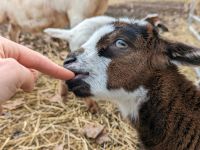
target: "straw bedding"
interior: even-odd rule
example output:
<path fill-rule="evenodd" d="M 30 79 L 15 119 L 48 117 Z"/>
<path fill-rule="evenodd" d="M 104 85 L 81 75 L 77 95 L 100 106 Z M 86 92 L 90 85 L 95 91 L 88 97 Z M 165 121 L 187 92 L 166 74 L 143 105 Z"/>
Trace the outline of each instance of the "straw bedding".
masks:
<path fill-rule="evenodd" d="M 129 150 L 138 149 L 138 140 L 136 132 L 129 124 L 128 121 L 122 118 L 116 106 L 108 102 L 100 102 L 100 111 L 96 114 L 91 114 L 87 109 L 83 101 L 72 94 L 74 93 L 69 93 L 66 99 L 62 100 L 57 94 L 57 89 L 59 81 L 44 75 L 41 75 L 34 90 L 30 93 L 24 93 L 23 91 L 19 91 L 13 98 L 4 105 L 4 114 L 0 116 L 0 149 L 9 150 L 61 150 L 65 149 L 80 150 L 99 150 L 103 149 L 122 150 Z M 191 35 L 187 29 L 187 25 L 186 21 L 187 15 L 187 8 L 185 12 L 185 3 L 181 2 L 176 2 L 174 5 L 172 2 L 168 2 L 168 6 L 177 6 L 175 7 L 169 7 L 169 10 L 159 10 L 161 17 L 169 28 L 170 32 L 163 35 L 172 39 L 193 44 L 197 46 L 200 46 L 199 42 Z M 20 43 L 25 45 L 47 56 L 58 64 L 62 64 L 63 59 L 67 53 L 67 43 L 59 40 L 49 40 L 47 36 L 43 35 L 39 35 L 23 34 L 20 39 Z M 140 17 L 145 16 L 148 12 L 152 12 L 153 6 L 155 7 L 155 4 L 149 3 L 152 7 L 149 7 L 141 2 L 126 2 L 128 3 L 111 5 L 106 14 L 114 16 L 130 16 Z M 191 68 L 182 68 L 181 71 L 187 74 L 187 76 L 195 82 L 196 76 L 194 72 Z M 6 24 L 0 27 L 0 35 L 7 36 Z M 159 5 L 166 5 L 166 3 L 158 2 Z"/>

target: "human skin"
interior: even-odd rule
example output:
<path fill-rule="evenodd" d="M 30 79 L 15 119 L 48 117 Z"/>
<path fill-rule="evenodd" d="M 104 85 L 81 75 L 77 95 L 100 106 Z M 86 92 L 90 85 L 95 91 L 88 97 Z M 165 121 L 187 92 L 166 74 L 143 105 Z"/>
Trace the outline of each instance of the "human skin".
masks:
<path fill-rule="evenodd" d="M 55 78 L 63 80 L 68 80 L 74 77 L 74 73 L 54 63 L 46 57 L 35 51 L 2 37 L 0 37 L 0 92 L 0 104 L 1 104 L 12 97 L 17 91 L 19 89 L 21 89 L 27 92 L 31 91 L 34 87 L 35 82 L 38 76 L 38 71 L 48 75 Z"/>

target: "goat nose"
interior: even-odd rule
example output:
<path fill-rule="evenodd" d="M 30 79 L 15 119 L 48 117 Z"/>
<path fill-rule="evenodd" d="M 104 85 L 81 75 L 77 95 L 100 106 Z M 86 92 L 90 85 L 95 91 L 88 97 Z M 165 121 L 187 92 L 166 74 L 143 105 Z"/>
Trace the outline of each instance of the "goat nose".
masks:
<path fill-rule="evenodd" d="M 64 65 L 66 65 L 74 62 L 78 59 L 74 56 L 73 56 L 66 58 L 64 61 Z"/>

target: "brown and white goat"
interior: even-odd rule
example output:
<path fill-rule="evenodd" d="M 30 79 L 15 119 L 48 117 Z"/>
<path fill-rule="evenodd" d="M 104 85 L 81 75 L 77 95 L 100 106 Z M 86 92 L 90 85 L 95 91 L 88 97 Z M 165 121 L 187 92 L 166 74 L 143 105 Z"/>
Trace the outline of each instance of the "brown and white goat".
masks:
<path fill-rule="evenodd" d="M 64 67 L 73 71 L 76 73 L 75 78 L 66 82 L 68 86 L 77 96 L 84 97 L 91 97 L 97 99 L 101 99 L 110 100 L 117 103 L 124 117 L 128 117 L 137 130 L 139 137 L 144 148 L 148 150 L 200 150 L 200 93 L 194 85 L 183 75 L 178 71 L 177 65 L 183 64 L 188 65 L 200 65 L 200 49 L 177 42 L 172 42 L 165 39 L 161 38 L 157 30 L 150 22 L 143 20 L 124 20 L 120 19 L 104 26 L 99 29 L 81 46 L 79 50 L 69 55 L 64 63 Z"/>
<path fill-rule="evenodd" d="M 68 41 L 71 52 L 75 51 L 83 44 L 87 41 L 94 32 L 103 26 L 110 23 L 114 22 L 117 19 L 109 16 L 96 16 L 98 17 L 93 17 L 86 19 L 71 29 L 65 29 L 49 28 L 45 29 L 44 32 L 55 38 L 63 39 Z M 167 27 L 162 23 L 158 15 L 159 14 L 149 14 L 142 20 L 147 20 L 152 23 L 156 27 L 160 30 L 163 31 L 168 31 Z M 97 112 L 99 107 L 98 106 L 96 102 L 91 99 L 86 98 L 85 101 L 89 111 L 93 113 Z M 61 81 L 58 91 L 61 96 L 65 98 L 65 97 L 67 94 L 68 93 L 67 86 Z"/>
<path fill-rule="evenodd" d="M 9 35 L 12 41 L 18 41 L 18 37 L 21 30 L 27 32 L 40 32 L 44 29 L 50 27 L 57 27 L 62 28 L 68 26 L 73 27 L 85 19 L 93 16 L 102 15 L 106 11 L 108 4 L 108 0 L 0 0 L 0 24 L 5 23 L 10 23 Z"/>

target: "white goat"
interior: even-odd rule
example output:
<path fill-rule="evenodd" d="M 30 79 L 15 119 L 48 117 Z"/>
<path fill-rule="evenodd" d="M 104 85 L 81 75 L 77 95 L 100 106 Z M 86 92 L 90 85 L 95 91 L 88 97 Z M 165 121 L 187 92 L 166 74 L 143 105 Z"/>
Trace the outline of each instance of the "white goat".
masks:
<path fill-rule="evenodd" d="M 101 15 L 107 10 L 108 0 L 0 0 L 0 24 L 5 23 L 10 23 L 10 27 L 9 34 L 11 40 L 17 41 L 19 34 L 21 30 L 27 32 L 38 32 L 48 27 L 57 27 L 62 28 L 68 26 L 73 27 L 80 22 L 86 18 L 94 16 Z"/>

